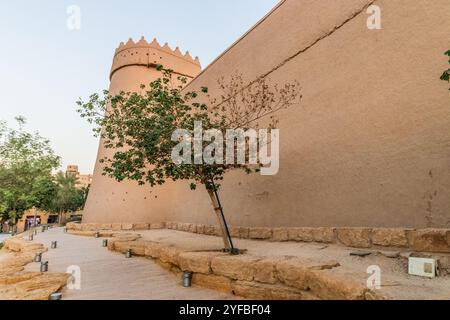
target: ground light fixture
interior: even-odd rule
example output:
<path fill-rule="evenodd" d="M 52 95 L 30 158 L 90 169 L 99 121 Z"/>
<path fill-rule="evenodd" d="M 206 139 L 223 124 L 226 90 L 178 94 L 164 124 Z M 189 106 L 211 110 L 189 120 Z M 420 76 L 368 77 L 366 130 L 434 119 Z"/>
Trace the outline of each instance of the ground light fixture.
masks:
<path fill-rule="evenodd" d="M 100 233 L 98 232 L 97 231 L 94 235 L 95 238 L 99 238 L 100 237 Z"/>
<path fill-rule="evenodd" d="M 108 240 L 107 239 L 103 239 L 102 244 L 103 247 L 107 247 L 108 245 Z"/>
<path fill-rule="evenodd" d="M 56 249 L 57 247 L 57 241 L 52 241 L 51 243 L 51 247 L 52 249 Z"/>
<path fill-rule="evenodd" d="M 37 262 L 41 262 L 42 258 L 42 253 L 35 253 L 34 261 Z"/>
<path fill-rule="evenodd" d="M 49 296 L 49 300 L 61 300 L 62 298 L 62 293 L 58 292 L 56 293 L 54 293 Z"/>
<path fill-rule="evenodd" d="M 64 233 L 67 233 L 67 228 L 65 228 L 63 229 Z"/>
<path fill-rule="evenodd" d="M 48 272 L 48 261 L 42 261 L 40 267 L 40 272 Z"/>
<path fill-rule="evenodd" d="M 192 281 L 192 277 L 193 273 L 192 272 L 185 271 L 182 275 L 182 283 L 183 287 L 191 287 Z"/>
<path fill-rule="evenodd" d="M 28 237 L 29 242 L 30 241 L 33 241 L 33 234 L 30 234 Z"/>
<path fill-rule="evenodd" d="M 127 258 L 131 258 L 132 256 L 132 250 L 131 249 L 127 249 L 125 252 L 125 257 Z"/>

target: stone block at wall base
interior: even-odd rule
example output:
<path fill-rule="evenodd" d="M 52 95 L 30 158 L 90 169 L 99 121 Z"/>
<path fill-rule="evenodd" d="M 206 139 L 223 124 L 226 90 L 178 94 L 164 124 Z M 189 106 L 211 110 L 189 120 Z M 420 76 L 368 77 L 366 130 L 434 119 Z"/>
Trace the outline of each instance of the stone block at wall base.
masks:
<path fill-rule="evenodd" d="M 390 247 L 408 247 L 408 237 L 407 230 L 399 228 L 377 228 L 372 230 L 372 243 L 375 245 Z"/>
<path fill-rule="evenodd" d="M 337 238 L 340 243 L 346 246 L 352 247 L 363 248 L 371 248 L 371 228 L 337 228 L 336 230 L 337 234 Z"/>
<path fill-rule="evenodd" d="M 416 230 L 411 232 L 412 247 L 414 251 L 435 252 L 441 252 L 446 253 L 450 252 L 450 230 L 446 229 L 423 229 L 421 230 Z"/>
<path fill-rule="evenodd" d="M 252 239 L 256 239 L 261 240 L 268 239 L 272 238 L 272 230 L 271 228 L 259 227 L 251 227 L 253 228 L 249 228 L 249 238 Z"/>

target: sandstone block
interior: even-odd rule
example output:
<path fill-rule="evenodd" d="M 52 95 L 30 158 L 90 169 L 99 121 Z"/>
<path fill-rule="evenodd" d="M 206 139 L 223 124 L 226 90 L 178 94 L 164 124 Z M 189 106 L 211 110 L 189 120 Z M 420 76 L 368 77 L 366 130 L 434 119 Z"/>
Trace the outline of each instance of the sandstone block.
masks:
<path fill-rule="evenodd" d="M 115 241 L 114 244 L 114 250 L 119 252 L 123 253 L 132 247 L 134 241 Z"/>
<path fill-rule="evenodd" d="M 123 223 L 121 226 L 121 230 L 133 230 L 134 225 L 130 223 Z"/>
<path fill-rule="evenodd" d="M 80 236 L 93 237 L 95 235 L 96 231 L 82 231 L 72 230 L 68 230 L 68 233 L 74 235 Z"/>
<path fill-rule="evenodd" d="M 67 282 L 69 275 L 65 273 L 46 273 L 38 276 L 25 281 L 21 282 L 15 284 L 16 292 L 18 296 L 16 299 L 31 300 L 48 300 L 49 295 L 58 291 L 67 284 Z"/>
<path fill-rule="evenodd" d="M 205 225 L 201 224 L 198 224 L 197 227 L 197 233 L 200 234 L 204 234 L 205 232 Z"/>
<path fill-rule="evenodd" d="M 407 232 L 405 229 L 397 228 L 378 228 L 372 230 L 372 243 L 375 245 L 393 247 L 408 247 L 408 243 Z"/>
<path fill-rule="evenodd" d="M 107 248 L 109 249 L 107 250 L 114 251 L 115 251 L 115 241 L 111 239 L 108 242 Z"/>
<path fill-rule="evenodd" d="M 130 247 L 128 248 L 132 250 L 132 254 L 138 256 L 145 256 L 145 250 L 147 243 L 148 242 L 142 241 L 134 241 L 130 242 Z"/>
<path fill-rule="evenodd" d="M 232 290 L 235 295 L 246 298 L 254 299 L 277 300 L 302 300 L 313 299 L 309 294 L 294 288 L 290 288 L 285 286 L 280 285 L 260 284 L 262 283 L 243 281 L 237 281 L 232 283 Z"/>
<path fill-rule="evenodd" d="M 80 223 L 76 222 L 70 222 L 66 224 L 66 228 L 69 230 L 80 230 L 81 232 L 82 226 Z"/>
<path fill-rule="evenodd" d="M 114 232 L 112 231 L 99 231 L 99 236 L 102 237 L 113 237 Z"/>
<path fill-rule="evenodd" d="M 443 276 L 448 275 L 450 274 L 450 257 L 448 256 L 443 256 L 438 258 L 438 264 L 439 276 Z"/>
<path fill-rule="evenodd" d="M 41 275 L 41 273 L 37 272 L 31 272 L 23 273 L 19 272 L 9 273 L 5 273 L 1 272 L 0 275 L 0 285 L 9 285 L 28 280 L 37 276 Z"/>
<path fill-rule="evenodd" d="M 288 239 L 292 241 L 311 242 L 314 240 L 313 233 L 314 228 L 301 227 L 297 227 L 299 228 L 288 228 Z"/>
<path fill-rule="evenodd" d="M 205 226 L 204 230 L 204 234 L 209 235 L 216 235 L 216 230 L 215 226 L 210 225 L 206 225 L 208 226 Z"/>
<path fill-rule="evenodd" d="M 178 259 L 179 265 L 181 270 L 185 271 L 189 271 L 199 273 L 207 274 L 211 273 L 211 261 L 214 257 L 219 256 L 223 256 L 223 253 L 207 252 L 184 252 L 179 255 Z"/>
<path fill-rule="evenodd" d="M 178 259 L 179 255 L 183 252 L 181 249 L 174 247 L 161 246 L 159 259 L 163 262 L 170 263 L 175 265 L 179 265 Z"/>
<path fill-rule="evenodd" d="M 371 242 L 370 238 L 371 228 L 337 228 L 336 230 L 337 234 L 337 238 L 339 242 L 346 246 L 352 247 L 363 248 L 367 248 L 371 247 Z"/>
<path fill-rule="evenodd" d="M 211 268 L 214 274 L 219 275 L 225 276 L 232 279 L 251 281 L 253 280 L 255 273 L 255 266 L 256 262 L 260 260 L 259 258 L 248 256 L 243 255 L 239 256 L 231 256 L 226 256 L 213 257 L 211 264 Z"/>
<path fill-rule="evenodd" d="M 246 227 L 240 227 L 239 230 L 239 238 L 244 239 L 249 239 L 250 235 L 250 228 Z"/>
<path fill-rule="evenodd" d="M 263 283 L 274 284 L 278 282 L 276 267 L 277 263 L 284 258 L 265 258 L 260 260 L 256 262 L 254 266 L 255 270 L 254 275 L 254 281 Z"/>
<path fill-rule="evenodd" d="M 160 253 L 163 246 L 162 244 L 155 242 L 146 242 L 144 254 L 145 254 L 145 256 L 153 258 L 158 258 L 160 257 Z"/>
<path fill-rule="evenodd" d="M 272 230 L 271 228 L 261 227 L 251 227 L 253 228 L 249 228 L 249 238 L 252 239 L 270 239 L 272 236 Z"/>
<path fill-rule="evenodd" d="M 308 290 L 308 283 L 307 281 L 308 277 L 309 269 L 304 263 L 297 259 L 284 259 L 277 262 L 276 267 L 276 273 L 278 280 L 286 285 L 302 290 Z"/>
<path fill-rule="evenodd" d="M 275 241 L 288 241 L 289 239 L 289 232 L 288 228 L 274 228 L 272 234 L 272 240 Z"/>
<path fill-rule="evenodd" d="M 150 225 L 150 229 L 164 229 L 166 228 L 166 224 L 163 222 L 160 222 L 156 223 L 151 223 Z"/>
<path fill-rule="evenodd" d="M 326 300 L 365 300 L 365 295 L 368 290 L 364 282 L 367 278 L 365 274 L 358 278 L 357 280 L 354 274 L 345 275 L 339 274 L 330 270 L 320 270 L 322 271 L 313 270 L 308 273 L 306 279 L 307 286 L 310 288 L 312 293 L 321 299 Z"/>
<path fill-rule="evenodd" d="M 318 228 L 314 228 L 312 232 L 313 240 L 313 241 L 317 242 L 326 243 L 334 243 L 335 241 L 335 228 L 331 227 L 320 227 Z"/>
<path fill-rule="evenodd" d="M 134 224 L 133 227 L 134 230 L 148 230 L 150 228 L 150 224 L 146 223 L 136 223 L 138 224 Z"/>
<path fill-rule="evenodd" d="M 422 229 L 422 230 L 411 231 L 412 241 L 412 246 L 413 250 L 417 251 L 432 252 L 450 252 L 450 229 Z"/>
<path fill-rule="evenodd" d="M 97 229 L 97 225 L 93 223 L 84 223 L 86 224 L 82 224 L 82 231 L 96 231 Z"/>
<path fill-rule="evenodd" d="M 227 227 L 229 228 L 230 235 L 233 237 L 238 238 L 240 237 L 240 227 L 231 226 Z"/>
<path fill-rule="evenodd" d="M 141 237 L 139 234 L 125 233 L 112 233 L 112 237 L 117 241 L 134 241 L 140 238 Z"/>
<path fill-rule="evenodd" d="M 122 228 L 122 224 L 118 223 L 112 223 L 111 225 L 111 229 L 115 231 L 120 231 Z"/>
<path fill-rule="evenodd" d="M 102 224 L 98 224 L 97 226 L 97 230 L 111 230 L 112 226 L 111 224 L 104 223 Z"/>
<path fill-rule="evenodd" d="M 187 230 L 191 233 L 197 233 L 197 225 L 195 224 L 190 224 L 189 226 L 189 230 Z"/>
<path fill-rule="evenodd" d="M 169 229 L 174 229 L 174 222 L 166 222 L 166 228 Z"/>
<path fill-rule="evenodd" d="M 229 293 L 231 292 L 231 281 L 229 278 L 222 276 L 215 275 L 211 274 L 207 275 L 199 273 L 194 273 L 193 275 L 192 282 L 193 284 L 219 291 Z"/>

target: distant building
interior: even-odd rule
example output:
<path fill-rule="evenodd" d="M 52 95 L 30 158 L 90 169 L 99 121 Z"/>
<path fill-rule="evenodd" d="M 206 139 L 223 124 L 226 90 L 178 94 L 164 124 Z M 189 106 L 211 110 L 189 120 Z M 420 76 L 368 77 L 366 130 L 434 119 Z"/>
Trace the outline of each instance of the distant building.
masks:
<path fill-rule="evenodd" d="M 77 178 L 77 182 L 76 186 L 79 188 L 85 188 L 89 187 L 92 182 L 92 175 L 90 174 L 80 174 L 79 170 L 78 165 L 68 165 L 66 170 L 66 174 L 72 174 L 76 176 Z"/>
<path fill-rule="evenodd" d="M 30 229 L 35 226 L 55 223 L 58 221 L 58 213 L 52 213 L 37 209 L 38 208 L 33 208 L 24 212 L 23 216 L 18 220 L 17 224 L 17 228 L 18 232 L 22 232 Z"/>

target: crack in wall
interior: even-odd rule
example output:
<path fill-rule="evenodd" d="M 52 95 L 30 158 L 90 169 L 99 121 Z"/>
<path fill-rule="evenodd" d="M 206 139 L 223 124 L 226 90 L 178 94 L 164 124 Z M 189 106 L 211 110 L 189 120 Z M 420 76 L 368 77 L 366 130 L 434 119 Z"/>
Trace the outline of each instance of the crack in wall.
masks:
<path fill-rule="evenodd" d="M 362 13 L 369 7 L 374 4 L 377 0 L 372 0 L 360 9 L 355 12 L 348 18 L 328 32 L 315 40 L 309 45 L 298 51 L 281 62 L 273 68 L 267 72 L 256 78 L 247 85 L 243 87 L 240 91 L 241 92 L 248 88 L 254 84 L 258 81 L 265 78 L 274 72 L 281 68 L 289 62 L 301 54 L 307 51 L 313 47 L 321 41 L 329 37 L 348 23 L 357 17 Z M 230 98 L 224 100 L 220 102 L 217 106 L 219 106 L 231 99 L 233 97 L 228 97 Z"/>

